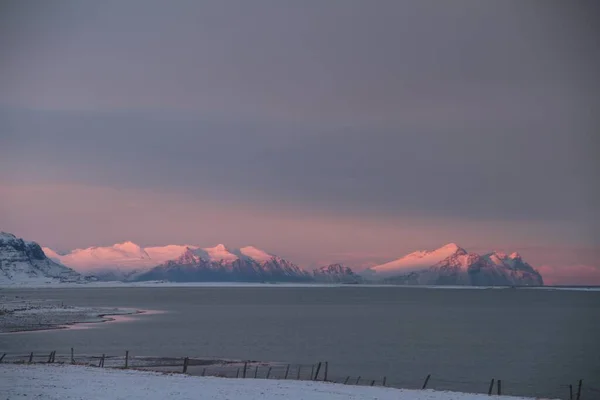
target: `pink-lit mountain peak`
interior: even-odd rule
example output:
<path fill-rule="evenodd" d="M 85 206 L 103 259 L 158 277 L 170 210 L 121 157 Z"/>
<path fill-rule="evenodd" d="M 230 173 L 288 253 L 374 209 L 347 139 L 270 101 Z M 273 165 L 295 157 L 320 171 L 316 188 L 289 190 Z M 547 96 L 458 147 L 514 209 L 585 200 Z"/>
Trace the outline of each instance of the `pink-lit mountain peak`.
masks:
<path fill-rule="evenodd" d="M 399 272 L 408 272 L 432 266 L 451 256 L 456 254 L 461 255 L 467 254 L 467 251 L 455 243 L 449 243 L 437 249 L 428 251 L 424 250 L 416 251 L 405 256 L 387 263 L 372 267 L 371 270 L 379 275 L 384 274 L 396 274 Z"/>

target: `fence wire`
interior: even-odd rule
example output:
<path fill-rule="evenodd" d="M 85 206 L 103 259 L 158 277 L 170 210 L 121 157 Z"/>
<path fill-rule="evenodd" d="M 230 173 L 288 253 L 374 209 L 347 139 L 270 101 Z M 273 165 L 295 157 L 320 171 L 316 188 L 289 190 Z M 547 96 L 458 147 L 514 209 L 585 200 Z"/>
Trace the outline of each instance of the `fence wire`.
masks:
<path fill-rule="evenodd" d="M 429 375 L 421 380 L 393 377 L 383 377 L 355 376 L 332 374 L 329 363 L 301 364 L 270 363 L 253 361 L 236 361 L 181 357 L 163 357 L 137 356 L 125 351 L 123 355 L 105 354 L 96 354 L 58 353 L 54 351 L 47 351 L 8 353 L 0 352 L 0 363 L 35 364 L 44 364 L 53 363 L 82 365 L 103 368 L 126 368 L 168 373 L 183 373 L 195 376 L 206 376 L 228 378 L 277 379 L 300 380 L 317 380 L 340 384 L 363 386 L 384 386 L 405 389 L 422 389 L 447 390 L 461 392 L 556 398 L 568 400 L 585 400 L 600 399 L 600 388 L 581 382 L 564 383 L 548 382 L 544 384 L 491 379 L 487 382 L 472 380 L 467 378 L 451 379 Z"/>

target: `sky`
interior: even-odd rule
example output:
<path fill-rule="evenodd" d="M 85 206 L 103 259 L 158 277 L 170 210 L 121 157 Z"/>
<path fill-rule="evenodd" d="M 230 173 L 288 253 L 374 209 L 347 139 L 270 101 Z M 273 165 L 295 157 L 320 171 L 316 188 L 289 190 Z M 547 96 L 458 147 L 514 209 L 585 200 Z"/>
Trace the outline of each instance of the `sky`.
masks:
<path fill-rule="evenodd" d="M 252 244 L 308 267 L 338 261 L 359 268 L 393 259 L 418 249 L 433 249 L 452 241 L 472 251 L 517 251 L 555 282 L 600 283 L 599 150 L 600 54 L 594 2 L 528 1 L 483 2 L 478 0 L 432 1 L 215 1 L 66 1 L 40 2 L 7 0 L 0 7 L 0 229 L 62 251 L 129 240 L 144 246 L 179 242 L 207 246 L 224 243 L 233 247 Z"/>

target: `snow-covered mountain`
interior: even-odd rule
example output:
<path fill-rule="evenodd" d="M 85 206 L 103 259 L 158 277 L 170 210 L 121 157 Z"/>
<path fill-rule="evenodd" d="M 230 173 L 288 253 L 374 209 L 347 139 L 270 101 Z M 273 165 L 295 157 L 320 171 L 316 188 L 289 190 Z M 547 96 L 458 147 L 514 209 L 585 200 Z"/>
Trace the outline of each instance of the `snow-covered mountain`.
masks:
<path fill-rule="evenodd" d="M 77 249 L 65 254 L 60 254 L 48 248 L 42 248 L 47 256 L 53 260 L 86 275 L 93 275 L 104 280 L 121 280 L 181 256 L 187 249 L 198 247 L 186 245 L 172 245 L 143 248 L 132 242 L 128 241 L 105 247 L 91 247 L 84 249 Z"/>
<path fill-rule="evenodd" d="M 274 281 L 312 281 L 311 276 L 296 265 L 286 260 L 251 246 L 234 249 L 230 249 L 220 244 L 214 247 L 206 248 L 194 248 L 188 247 L 186 251 L 176 259 L 168 261 L 143 273 L 136 275 L 133 279 L 138 281 L 155 280 L 164 280 L 180 282 L 209 281 L 230 281 L 251 282 Z"/>
<path fill-rule="evenodd" d="M 543 279 L 540 273 L 524 261 L 518 253 L 507 255 L 498 251 L 483 255 L 469 252 L 453 243 L 432 251 L 417 251 L 397 260 L 371 268 L 363 273 L 366 277 L 391 283 L 422 285 L 462 285 L 485 286 L 538 286 L 543 285 Z"/>
<path fill-rule="evenodd" d="M 438 263 L 462 249 L 455 243 L 451 243 L 435 250 L 429 251 L 416 251 L 398 259 L 379 265 L 372 267 L 364 271 L 363 274 L 372 278 L 381 279 L 427 268 L 432 266 Z"/>
<path fill-rule="evenodd" d="M 540 274 L 515 253 L 508 255 L 497 252 L 481 255 L 469 253 L 453 242 L 433 251 L 417 251 L 396 260 L 369 268 L 357 276 L 348 268 L 337 263 L 316 269 L 310 274 L 289 261 L 252 246 L 231 249 L 222 244 L 212 247 L 203 247 L 188 245 L 170 245 L 144 248 L 130 241 L 106 247 L 92 247 L 84 249 L 77 249 L 62 255 L 45 247 L 44 252 L 53 260 L 86 275 L 92 275 L 104 280 L 140 281 L 163 280 L 184 282 L 199 281 L 244 281 L 251 282 L 274 281 L 307 281 L 357 283 L 364 281 L 384 281 L 390 283 L 435 285 L 440 284 L 473 285 L 542 285 L 543 280 Z"/>
<path fill-rule="evenodd" d="M 313 275 L 314 279 L 318 282 L 337 283 L 359 283 L 363 282 L 363 278 L 352 271 L 349 267 L 338 264 L 331 264 L 313 270 Z"/>
<path fill-rule="evenodd" d="M 23 240 L 10 233 L 0 232 L 0 284 L 4 285 L 9 284 L 35 284 L 69 282 L 85 282 L 84 278 L 78 273 L 71 269 L 57 263 L 49 259 L 41 248 L 37 243 Z"/>

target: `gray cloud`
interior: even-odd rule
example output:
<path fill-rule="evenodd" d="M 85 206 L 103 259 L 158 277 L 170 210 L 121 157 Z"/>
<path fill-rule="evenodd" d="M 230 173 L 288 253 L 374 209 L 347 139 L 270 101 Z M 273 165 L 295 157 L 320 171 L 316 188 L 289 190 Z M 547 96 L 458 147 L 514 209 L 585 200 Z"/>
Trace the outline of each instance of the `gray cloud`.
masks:
<path fill-rule="evenodd" d="M 340 209 L 396 215 L 437 215 L 450 217 L 531 220 L 563 220 L 580 224 L 582 236 L 591 234 L 598 219 L 596 141 L 598 118 L 591 107 L 599 101 L 596 73 L 600 68 L 591 3 L 455 1 L 449 4 L 431 1 L 380 1 L 376 3 L 348 0 L 337 2 L 179 2 L 176 6 L 158 2 L 112 2 L 64 1 L 32 6 L 26 2 L 9 2 L 0 20 L 0 157 L 9 182 L 72 182 L 184 192 L 196 196 L 207 194 L 250 201 L 285 202 L 323 209 Z"/>
<path fill-rule="evenodd" d="M 9 134 L 2 163 L 7 163 L 15 172 L 10 175 L 13 182 L 74 182 L 182 191 L 193 194 L 212 193 L 245 197 L 250 200 L 299 202 L 314 206 L 352 209 L 360 211 L 377 210 L 397 215 L 408 212 L 463 217 L 527 219 L 586 219 L 594 212 L 586 190 L 593 179 L 593 159 L 585 157 L 583 143 L 565 133 L 569 127 L 557 126 L 539 127 L 539 121 L 529 121 L 525 124 L 511 121 L 494 126 L 464 121 L 461 127 L 433 128 L 415 123 L 394 128 L 375 127 L 326 129 L 284 125 L 272 126 L 255 123 L 210 122 L 164 118 L 145 114 L 96 114 L 30 111 L 2 113 L 0 128 Z M 281 130 L 289 135 L 278 135 Z"/>

